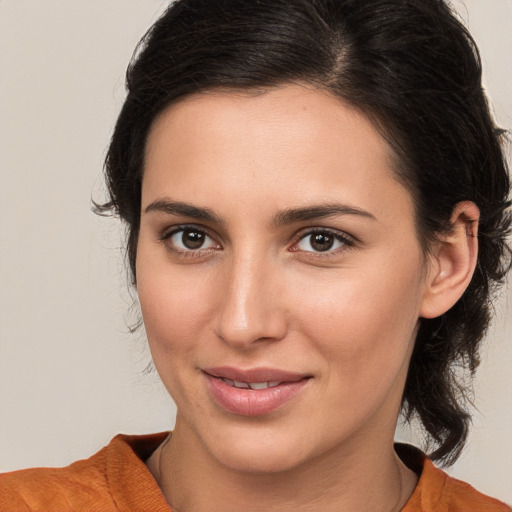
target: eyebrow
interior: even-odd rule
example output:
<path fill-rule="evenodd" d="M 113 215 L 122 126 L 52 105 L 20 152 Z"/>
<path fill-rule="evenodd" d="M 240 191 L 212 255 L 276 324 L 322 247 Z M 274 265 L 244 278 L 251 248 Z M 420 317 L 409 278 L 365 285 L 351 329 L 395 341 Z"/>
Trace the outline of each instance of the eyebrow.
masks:
<path fill-rule="evenodd" d="M 321 205 L 289 209 L 278 212 L 273 219 L 273 224 L 277 227 L 298 222 L 312 220 L 340 215 L 354 215 L 376 220 L 375 216 L 369 212 L 353 206 L 335 203 L 330 203 Z M 224 224 L 224 221 L 210 209 L 196 206 L 187 203 L 161 199 L 151 203 L 144 209 L 145 213 L 156 211 L 171 215 L 179 215 L 188 217 L 217 224 Z"/>
<path fill-rule="evenodd" d="M 198 207 L 187 203 L 172 201 L 164 199 L 160 200 L 157 200 L 148 205 L 145 209 L 145 213 L 154 212 L 152 211 L 173 215 L 179 215 L 188 217 L 213 223 L 222 224 L 222 220 L 211 210 L 207 208 Z"/>
<path fill-rule="evenodd" d="M 305 221 L 341 215 L 353 215 L 360 216 L 374 220 L 377 220 L 374 215 L 367 211 L 353 206 L 335 203 L 333 204 L 328 204 L 301 208 L 287 209 L 280 212 L 275 216 L 273 221 L 276 226 L 279 226 L 296 222 Z"/>

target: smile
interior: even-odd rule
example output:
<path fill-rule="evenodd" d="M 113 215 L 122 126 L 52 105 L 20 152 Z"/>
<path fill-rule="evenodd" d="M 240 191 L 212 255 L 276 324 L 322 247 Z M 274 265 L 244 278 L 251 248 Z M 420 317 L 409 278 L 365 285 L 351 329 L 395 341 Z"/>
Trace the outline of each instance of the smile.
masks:
<path fill-rule="evenodd" d="M 262 368 L 247 370 L 242 370 L 230 367 L 202 370 L 206 380 L 206 387 L 214 403 L 226 412 L 242 416 L 261 416 L 273 412 L 282 407 L 304 390 L 311 379 L 311 375 L 298 374 L 274 369 Z"/>
<path fill-rule="evenodd" d="M 244 382 L 222 378 L 221 380 L 231 386 L 241 389 L 245 389 L 260 390 L 275 387 L 282 383 L 279 381 L 257 382 Z"/>

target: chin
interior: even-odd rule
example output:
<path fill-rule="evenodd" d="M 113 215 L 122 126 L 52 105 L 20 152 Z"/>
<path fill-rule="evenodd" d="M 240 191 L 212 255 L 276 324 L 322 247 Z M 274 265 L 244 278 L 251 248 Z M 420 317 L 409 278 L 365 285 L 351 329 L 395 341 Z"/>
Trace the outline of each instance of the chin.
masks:
<path fill-rule="evenodd" d="M 234 446 L 228 442 L 225 450 L 215 450 L 215 453 L 211 453 L 222 465 L 229 469 L 238 473 L 263 474 L 272 474 L 285 472 L 293 469 L 300 465 L 304 461 L 291 447 L 273 446 L 269 448 L 267 443 L 265 443 L 267 447 L 263 449 L 259 446 L 253 446 L 250 452 L 240 446 Z"/>
<path fill-rule="evenodd" d="M 302 464 L 308 457 L 305 443 L 296 438 L 293 434 L 267 429 L 261 426 L 254 428 L 233 427 L 222 433 L 209 431 L 203 440 L 211 457 L 223 466 L 231 470 L 242 473 L 277 473 L 290 470 Z"/>

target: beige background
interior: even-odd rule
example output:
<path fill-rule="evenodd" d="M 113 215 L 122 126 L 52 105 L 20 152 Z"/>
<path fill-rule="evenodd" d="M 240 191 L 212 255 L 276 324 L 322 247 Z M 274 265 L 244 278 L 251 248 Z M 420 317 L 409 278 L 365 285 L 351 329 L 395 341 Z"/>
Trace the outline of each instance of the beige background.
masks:
<path fill-rule="evenodd" d="M 136 42 L 168 2 L 157 0 L 0 0 L 0 170 L 0 471 L 38 465 L 63 465 L 93 453 L 118 432 L 141 433 L 170 429 L 174 419 L 174 409 L 156 376 L 142 372 L 149 360 L 143 336 L 128 334 L 130 296 L 126 284 L 121 250 L 122 235 L 116 220 L 98 218 L 90 213 L 90 196 L 102 199 L 102 162 L 115 118 L 124 97 L 123 74 Z M 451 473 L 512 504 L 512 295 L 511 289 L 497 306 L 498 318 L 484 351 L 484 360 L 477 383 L 474 428 L 466 451 Z M 487 85 L 500 125 L 512 129 L 512 0 L 469 0 L 454 3 L 468 22 L 483 54 Z M 399 438 L 414 438 L 414 434 L 402 432 Z"/>

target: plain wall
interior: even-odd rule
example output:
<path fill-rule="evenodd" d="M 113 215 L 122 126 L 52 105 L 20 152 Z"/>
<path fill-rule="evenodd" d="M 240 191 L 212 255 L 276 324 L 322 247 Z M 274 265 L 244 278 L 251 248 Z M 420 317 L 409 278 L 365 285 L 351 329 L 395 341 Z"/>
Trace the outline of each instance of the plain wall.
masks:
<path fill-rule="evenodd" d="M 124 97 L 124 71 L 137 41 L 168 3 L 161 0 L 0 0 L 0 176 L 0 472 L 30 466 L 58 466 L 91 455 L 118 432 L 143 433 L 171 429 L 174 421 L 174 407 L 156 376 L 143 374 L 150 357 L 142 334 L 128 334 L 130 298 L 122 254 L 123 235 L 117 220 L 97 217 L 90 212 L 91 198 L 103 199 L 102 163 L 113 126 Z M 512 289 L 497 304 L 498 318 L 485 346 L 477 384 L 474 428 L 465 453 L 450 472 L 486 492 L 512 503 L 512 371 Z M 482 50 L 486 85 L 494 105 L 499 124 L 512 129 L 512 0 L 469 0 L 455 2 Z M 414 440 L 414 433 L 400 431 L 399 438 Z"/>

